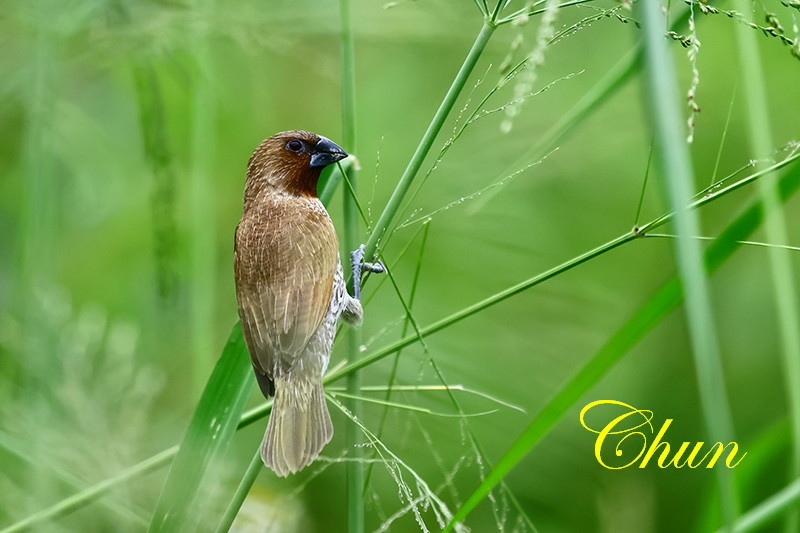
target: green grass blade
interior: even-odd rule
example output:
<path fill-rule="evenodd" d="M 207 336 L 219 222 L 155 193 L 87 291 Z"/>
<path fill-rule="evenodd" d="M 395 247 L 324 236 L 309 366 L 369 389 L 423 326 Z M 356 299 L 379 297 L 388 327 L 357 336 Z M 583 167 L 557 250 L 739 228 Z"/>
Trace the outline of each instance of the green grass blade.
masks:
<path fill-rule="evenodd" d="M 180 450 L 172 465 L 158 502 L 149 528 L 149 532 L 180 532 L 190 515 L 206 475 L 226 452 L 240 421 L 242 411 L 253 386 L 252 370 L 240 326 L 237 324 L 207 384 L 180 446 Z"/>
<path fill-rule="evenodd" d="M 352 158 L 347 159 L 325 168 L 318 183 L 318 196 L 324 205 L 329 205 L 336 190 L 342 182 L 343 176 L 342 172 L 347 172 L 353 167 Z"/>
<path fill-rule="evenodd" d="M 425 221 L 422 225 L 420 244 L 414 272 L 410 286 L 410 292 L 408 298 L 408 306 L 409 312 L 413 307 L 415 299 L 423 262 L 423 256 L 426 249 L 428 236 L 430 228 L 430 221 Z M 394 382 L 398 371 L 399 359 L 401 353 L 399 350 L 395 358 L 392 363 L 392 367 L 387 382 L 387 390 L 384 400 L 389 402 L 391 398 Z M 378 427 L 377 437 L 381 438 L 385 424 L 386 416 L 388 411 L 384 409 Z M 410 312 L 405 316 L 401 333 L 401 337 L 405 337 L 407 333 L 410 322 Z"/>
<path fill-rule="evenodd" d="M 737 483 L 743 488 L 760 486 L 766 481 L 774 478 L 774 466 L 785 462 L 791 443 L 789 419 L 785 417 L 780 417 L 747 439 L 747 460 L 736 466 L 736 473 Z M 715 490 L 706 490 L 698 502 L 699 506 L 699 513 L 691 527 L 692 531 L 705 532 L 715 531 L 719 524 L 719 492 Z M 743 490 L 742 507 L 753 509 L 761 505 L 765 498 L 782 488 L 778 484 L 767 492 L 757 496 L 758 492 L 754 491 Z M 741 514 L 740 520 L 750 512 Z"/>
<path fill-rule="evenodd" d="M 196 395 L 202 388 L 215 355 L 214 338 L 214 310 L 215 306 L 217 230 L 214 216 L 208 216 L 213 210 L 215 201 L 213 173 L 214 153 L 216 145 L 215 133 L 216 103 L 213 84 L 215 79 L 212 44 L 208 31 L 198 31 L 193 34 L 192 51 L 196 62 L 191 97 L 192 101 L 191 116 L 192 124 L 190 142 L 189 216 L 191 223 L 189 246 L 191 301 L 189 317 L 191 330 L 190 343 L 192 358 L 189 364 L 193 380 L 193 391 Z M 210 21 L 214 19 L 213 0 L 198 0 L 194 3 L 195 15 Z"/>
<path fill-rule="evenodd" d="M 693 170 L 681 123 L 676 73 L 662 30 L 663 19 L 658 6 L 654 3 L 644 2 L 639 10 L 643 18 L 647 88 L 647 109 L 654 125 L 662 189 L 674 213 L 674 227 L 678 238 L 674 240 L 677 268 L 682 283 L 686 316 L 697 377 L 702 409 L 710 441 L 727 443 L 735 440 L 731 410 L 728 402 L 721 356 L 700 243 L 691 237 L 700 234 L 698 214 L 687 206 L 687 201 L 692 198 Z M 715 471 L 720 488 L 723 522 L 731 525 L 736 517 L 738 504 L 733 474 L 725 465 L 718 465 Z"/>
<path fill-rule="evenodd" d="M 651 139 L 651 140 L 642 186 L 636 212 L 634 219 L 634 227 L 638 227 L 642 208 L 644 201 L 651 168 L 652 158 L 655 139 Z"/>
<path fill-rule="evenodd" d="M 345 392 L 337 391 L 332 391 L 328 394 L 334 398 L 339 397 L 366 403 L 371 403 L 383 406 L 387 408 L 392 408 L 443 417 L 468 417 L 481 416 L 497 412 L 497 409 L 493 409 L 475 413 L 461 413 L 455 414 L 451 413 L 437 412 L 427 408 L 402 403 L 383 400 L 360 395 L 353 395 Z"/>
<path fill-rule="evenodd" d="M 516 465 L 553 427 L 580 398 L 594 385 L 648 332 L 681 302 L 681 287 L 676 277 L 663 284 L 604 345 L 545 405 L 497 462 L 492 472 L 475 490 L 455 514 L 453 521 L 445 531 L 451 530 L 455 523 L 464 519 Z M 763 218 L 763 206 L 756 202 L 747 209 L 721 233 L 720 237 L 709 246 L 705 253 L 705 266 L 709 273 L 714 271 L 740 247 L 739 241 L 745 240 L 760 224 Z M 783 176 L 779 183 L 780 201 L 784 201 L 800 189 L 800 168 L 795 167 Z"/>
<path fill-rule="evenodd" d="M 453 521 L 444 531 L 450 531 L 456 523 L 465 519 L 468 515 L 512 469 L 566 414 L 569 409 L 593 386 L 648 332 L 659 323 L 666 314 L 677 306 L 680 301 L 680 285 L 674 278 L 654 294 L 637 312 L 556 394 L 542 409 L 496 463 L 493 469 L 454 515 Z"/>
<path fill-rule="evenodd" d="M 355 64 L 352 25 L 349 0 L 339 0 L 340 12 L 342 51 L 342 110 L 343 140 L 345 148 L 353 153 L 358 154 L 356 131 Z M 353 460 L 346 463 L 346 471 L 348 531 L 352 533 L 363 533 L 365 529 L 364 484 L 365 475 L 363 459 L 364 453 L 360 431 L 354 422 L 348 422 L 345 431 L 345 438 L 347 453 Z M 357 199 L 357 168 L 353 166 L 348 175 L 344 175 L 347 187 L 343 197 L 343 207 L 344 229 L 343 242 L 346 254 L 355 249 L 362 243 L 359 236 L 359 215 L 364 217 Z M 362 333 L 360 329 L 352 328 L 346 331 L 347 359 L 352 360 L 357 357 L 362 340 Z M 354 372 L 347 377 L 347 391 L 354 396 L 360 394 L 361 384 L 361 376 L 359 372 Z M 362 418 L 362 403 L 350 397 L 347 402 L 347 406 L 357 420 Z M 353 295 L 351 281 L 349 291 Z"/>
<path fill-rule="evenodd" d="M 780 247 L 772 247 L 768 253 L 781 347 L 792 432 L 792 454 L 790 479 L 800 477 L 800 328 L 800 310 L 798 306 L 797 287 L 792 271 L 792 261 L 789 251 Z M 769 112 L 759 50 L 759 43 L 750 27 L 738 23 L 736 33 L 742 72 L 742 80 L 747 111 L 748 132 L 755 157 L 765 157 L 770 151 L 772 136 L 769 120 Z M 765 207 L 765 233 L 767 242 L 778 244 L 789 243 L 787 227 L 778 196 L 774 174 L 759 182 L 759 191 Z M 786 517 L 785 531 L 796 531 L 800 526 L 800 513 L 794 512 Z M 750 10 L 746 3 L 738 0 L 738 10 L 747 14 Z"/>

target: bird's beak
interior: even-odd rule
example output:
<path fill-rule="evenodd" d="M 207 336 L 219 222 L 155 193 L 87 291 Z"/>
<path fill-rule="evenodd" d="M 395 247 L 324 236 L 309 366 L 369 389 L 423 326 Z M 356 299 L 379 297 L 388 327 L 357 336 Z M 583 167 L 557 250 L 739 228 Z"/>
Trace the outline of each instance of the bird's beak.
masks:
<path fill-rule="evenodd" d="M 348 157 L 348 154 L 339 146 L 327 138 L 320 136 L 320 140 L 312 147 L 311 152 L 310 167 L 324 167 Z"/>

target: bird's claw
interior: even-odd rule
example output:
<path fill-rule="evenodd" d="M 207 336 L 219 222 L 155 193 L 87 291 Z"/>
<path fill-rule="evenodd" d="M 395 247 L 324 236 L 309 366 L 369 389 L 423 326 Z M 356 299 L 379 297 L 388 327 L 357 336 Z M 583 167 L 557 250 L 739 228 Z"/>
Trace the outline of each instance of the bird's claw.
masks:
<path fill-rule="evenodd" d="M 360 279 L 362 271 L 362 266 L 365 247 L 364 243 L 355 250 L 350 253 L 351 269 L 353 275 L 354 285 L 354 289 L 357 287 L 360 288 Z M 356 299 L 360 298 L 357 290 L 355 295 Z"/>
<path fill-rule="evenodd" d="M 366 262 L 362 262 L 362 266 L 363 270 L 373 273 L 379 274 L 387 271 L 384 265 L 381 261 L 378 261 L 374 263 Z"/>
<path fill-rule="evenodd" d="M 353 275 L 353 290 L 355 299 L 360 300 L 361 275 L 365 271 L 373 273 L 382 273 L 386 272 L 386 267 L 381 261 L 373 262 L 364 262 L 365 245 L 363 244 L 351 253 L 351 267 Z"/>

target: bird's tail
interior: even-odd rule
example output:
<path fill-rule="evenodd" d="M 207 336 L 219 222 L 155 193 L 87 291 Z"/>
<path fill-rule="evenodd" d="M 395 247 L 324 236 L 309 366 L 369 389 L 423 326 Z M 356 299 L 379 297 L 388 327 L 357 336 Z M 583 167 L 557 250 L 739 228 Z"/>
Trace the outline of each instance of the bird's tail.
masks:
<path fill-rule="evenodd" d="M 333 436 L 333 427 L 327 407 L 321 382 L 312 383 L 304 380 L 277 378 L 275 382 L 275 399 L 261 447 L 261 455 L 263 462 L 279 476 L 286 476 L 291 473 L 295 473 L 312 463 Z"/>

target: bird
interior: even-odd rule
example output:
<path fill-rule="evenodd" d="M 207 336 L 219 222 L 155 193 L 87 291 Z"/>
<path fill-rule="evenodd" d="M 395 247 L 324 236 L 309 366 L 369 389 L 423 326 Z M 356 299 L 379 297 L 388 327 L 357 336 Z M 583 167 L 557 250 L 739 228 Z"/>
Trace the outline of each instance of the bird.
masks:
<path fill-rule="evenodd" d="M 360 300 L 348 293 L 339 253 L 339 243 L 333 222 L 317 194 L 317 183 L 323 168 L 349 156 L 341 147 L 326 137 L 308 131 L 292 130 L 275 134 L 260 143 L 248 161 L 241 220 L 235 230 L 234 273 L 239 318 L 258 385 L 266 398 L 275 397 L 260 451 L 263 463 L 281 477 L 298 472 L 313 462 L 333 436 L 333 426 L 325 399 L 322 379 L 329 363 L 338 320 L 359 326 L 364 316 Z M 359 285 L 364 246 L 351 255 L 354 270 L 354 285 Z M 366 263 L 368 269 L 379 272 L 379 267 Z"/>

